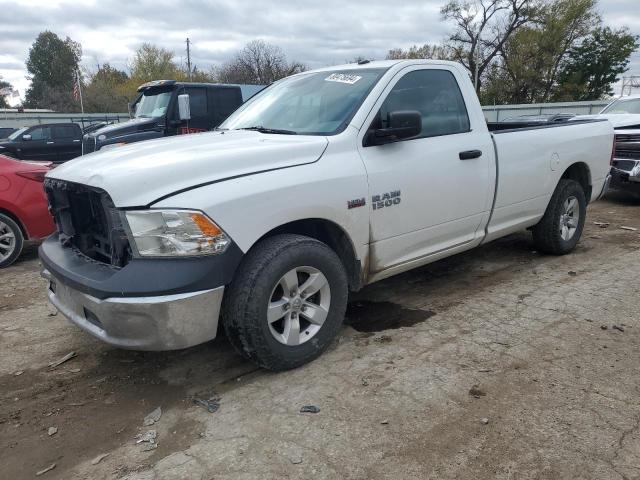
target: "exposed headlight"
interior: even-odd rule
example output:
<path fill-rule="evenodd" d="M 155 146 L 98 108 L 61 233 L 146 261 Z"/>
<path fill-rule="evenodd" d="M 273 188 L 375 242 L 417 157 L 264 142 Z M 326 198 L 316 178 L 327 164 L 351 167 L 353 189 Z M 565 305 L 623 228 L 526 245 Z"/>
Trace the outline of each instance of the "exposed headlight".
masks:
<path fill-rule="evenodd" d="M 184 210 L 157 210 L 130 211 L 125 212 L 132 236 L 140 256 L 158 256 L 162 257 L 181 256 L 199 256 L 223 253 L 230 243 L 230 239 L 214 222 L 201 212 Z"/>

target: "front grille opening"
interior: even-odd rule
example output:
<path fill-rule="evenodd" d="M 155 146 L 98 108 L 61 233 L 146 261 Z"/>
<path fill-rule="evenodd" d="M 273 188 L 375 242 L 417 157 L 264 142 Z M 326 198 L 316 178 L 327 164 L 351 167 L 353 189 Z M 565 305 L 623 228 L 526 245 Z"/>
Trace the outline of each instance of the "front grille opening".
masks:
<path fill-rule="evenodd" d="M 105 263 L 117 267 L 124 267 L 131 258 L 131 249 L 121 220 L 120 213 L 115 207 L 109 196 L 102 190 L 77 184 L 51 179 L 46 179 L 45 188 L 49 201 L 51 211 L 57 226 L 60 240 L 64 246 L 72 247 L 90 259 L 101 263 Z"/>

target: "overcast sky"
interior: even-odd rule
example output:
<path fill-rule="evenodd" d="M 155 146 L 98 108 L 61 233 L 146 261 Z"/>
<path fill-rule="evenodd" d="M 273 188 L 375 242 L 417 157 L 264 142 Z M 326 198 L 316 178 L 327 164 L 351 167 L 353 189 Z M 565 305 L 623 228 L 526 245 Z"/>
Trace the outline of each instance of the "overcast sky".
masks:
<path fill-rule="evenodd" d="M 0 0 L 0 76 L 14 85 L 23 97 L 29 83 L 24 63 L 30 46 L 40 31 L 51 30 L 63 38 L 67 36 L 81 43 L 84 51 L 82 66 L 89 70 L 95 70 L 97 64 L 108 62 L 119 68 L 126 69 L 127 61 L 143 42 L 149 42 L 174 51 L 178 61 L 185 56 L 185 37 L 192 39 L 192 60 L 201 70 L 223 62 L 248 41 L 259 38 L 282 47 L 287 56 L 313 67 L 342 63 L 358 56 L 381 59 L 390 48 L 440 42 L 451 30 L 451 26 L 440 20 L 439 9 L 445 0 L 328 0 L 300 1 L 216 0 L 206 1 L 184 0 L 86 0 Z M 614 27 L 627 26 L 636 34 L 640 34 L 640 0 L 600 0 L 599 9 L 607 25 Z M 640 52 L 633 55 L 630 74 L 640 74 Z"/>

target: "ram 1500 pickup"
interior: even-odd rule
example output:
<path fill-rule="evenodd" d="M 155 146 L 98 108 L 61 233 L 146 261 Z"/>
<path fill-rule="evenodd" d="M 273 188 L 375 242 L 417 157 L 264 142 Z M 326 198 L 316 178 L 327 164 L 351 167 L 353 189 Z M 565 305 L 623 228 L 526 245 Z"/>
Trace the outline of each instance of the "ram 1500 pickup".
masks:
<path fill-rule="evenodd" d="M 265 368 L 279 370 L 294 368 L 319 356 L 341 329 L 349 291 L 524 229 L 531 229 L 537 250 L 553 254 L 571 253 L 581 237 L 589 202 L 601 196 L 607 186 L 613 142 L 613 128 L 609 122 L 593 120 L 553 125 L 511 128 L 488 125 L 466 70 L 452 62 L 414 60 L 373 62 L 327 68 L 295 75 L 272 84 L 233 113 L 216 131 L 152 141 L 88 155 L 57 168 L 47 175 L 45 186 L 58 231 L 39 247 L 44 276 L 50 280 L 48 295 L 54 306 L 75 324 L 104 341 L 123 348 L 155 350 L 183 348 L 213 339 L 220 323 L 236 350 Z"/>

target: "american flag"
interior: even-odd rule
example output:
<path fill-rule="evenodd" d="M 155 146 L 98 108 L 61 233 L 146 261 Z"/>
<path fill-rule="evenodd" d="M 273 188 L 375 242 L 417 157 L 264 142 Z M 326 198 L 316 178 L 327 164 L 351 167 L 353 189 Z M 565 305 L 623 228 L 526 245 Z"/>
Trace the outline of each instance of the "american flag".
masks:
<path fill-rule="evenodd" d="M 80 78 L 78 73 L 76 72 L 74 85 L 73 90 L 73 96 L 76 101 L 80 101 L 80 94 L 81 96 L 80 89 Z"/>

